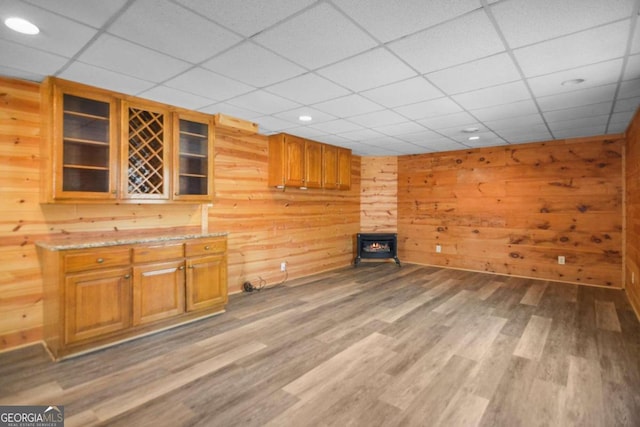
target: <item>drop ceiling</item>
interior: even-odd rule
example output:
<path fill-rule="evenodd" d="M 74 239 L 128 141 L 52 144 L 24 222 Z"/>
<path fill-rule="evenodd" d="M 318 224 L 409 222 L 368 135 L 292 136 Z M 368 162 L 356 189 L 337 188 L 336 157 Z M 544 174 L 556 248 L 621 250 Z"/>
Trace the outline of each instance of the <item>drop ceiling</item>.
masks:
<path fill-rule="evenodd" d="M 0 0 L 0 19 L 18 15 L 36 24 L 42 32 L 35 36 L 21 35 L 0 24 L 0 75 L 38 81 L 49 75 L 208 113 L 223 113 L 258 123 L 262 134 L 285 132 L 349 148 L 359 155 L 394 155 L 413 154 L 624 132 L 640 102 L 640 0 L 264 0 Z M 313 117 L 308 123 L 299 121 L 301 114 Z"/>

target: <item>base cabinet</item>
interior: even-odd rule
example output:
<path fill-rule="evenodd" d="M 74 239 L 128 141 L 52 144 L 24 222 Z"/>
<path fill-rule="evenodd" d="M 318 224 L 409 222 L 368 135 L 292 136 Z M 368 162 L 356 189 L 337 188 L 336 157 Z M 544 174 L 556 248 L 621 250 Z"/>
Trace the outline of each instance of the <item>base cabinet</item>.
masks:
<path fill-rule="evenodd" d="M 127 243 L 102 247 L 61 249 L 51 245 L 37 245 L 44 278 L 44 339 L 54 358 L 59 359 L 72 354 L 84 352 L 223 311 L 228 299 L 226 237 L 174 239 L 140 243 Z"/>

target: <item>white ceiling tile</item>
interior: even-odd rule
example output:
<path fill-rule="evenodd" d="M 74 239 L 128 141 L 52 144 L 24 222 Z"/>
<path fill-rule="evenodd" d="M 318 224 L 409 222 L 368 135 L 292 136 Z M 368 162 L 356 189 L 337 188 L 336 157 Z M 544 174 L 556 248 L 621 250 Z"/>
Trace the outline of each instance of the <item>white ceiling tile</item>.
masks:
<path fill-rule="evenodd" d="M 359 95 L 354 94 L 312 105 L 313 107 L 337 117 L 347 117 L 381 110 L 385 108 Z"/>
<path fill-rule="evenodd" d="M 374 127 L 387 125 L 399 123 L 406 121 L 406 119 L 398 114 L 390 110 L 383 110 L 381 111 L 373 112 L 349 118 L 350 121 L 354 122 L 366 127 Z"/>
<path fill-rule="evenodd" d="M 230 104 L 243 108 L 263 113 L 265 115 L 273 114 L 293 109 L 299 107 L 299 104 L 293 102 L 269 93 L 262 90 L 258 90 L 250 93 L 238 96 L 227 101 Z"/>
<path fill-rule="evenodd" d="M 444 115 L 462 111 L 462 108 L 448 97 L 436 99 L 428 101 L 412 104 L 395 108 L 394 110 L 410 119 L 415 120 L 431 117 Z"/>
<path fill-rule="evenodd" d="M 305 106 L 303 107 L 295 108 L 295 109 L 274 114 L 274 116 L 282 119 L 287 120 L 300 126 L 304 124 L 304 126 L 309 126 L 316 123 L 320 123 L 338 119 L 335 116 L 328 114 L 316 109 L 309 107 Z M 299 120 L 299 116 L 306 115 L 312 117 L 312 121 L 304 123 Z"/>
<path fill-rule="evenodd" d="M 628 98 L 640 96 L 640 79 L 636 79 L 634 80 L 630 80 L 621 82 L 618 96 L 623 99 Z"/>
<path fill-rule="evenodd" d="M 626 124 L 622 122 L 617 122 L 615 123 L 610 123 L 606 131 L 607 134 L 618 133 L 624 133 L 627 131 L 628 127 L 628 121 Z"/>
<path fill-rule="evenodd" d="M 532 78 L 528 79 L 528 83 L 535 96 L 544 96 L 569 92 L 602 85 L 614 83 L 618 81 L 622 69 L 623 59 L 617 59 L 574 69 Z M 585 79 L 583 83 L 576 85 L 562 85 L 563 82 L 575 79 Z"/>
<path fill-rule="evenodd" d="M 265 29 L 311 5 L 316 0 L 269 0 L 268 2 L 252 0 L 175 0 L 179 3 L 191 9 L 228 28 L 238 32 L 247 37 L 252 36 Z"/>
<path fill-rule="evenodd" d="M 40 82 L 48 75 L 47 73 L 41 74 L 36 73 L 30 70 L 22 70 L 2 65 L 0 60 L 0 75 L 6 77 L 19 79 L 27 81 Z M 2 44 L 0 40 L 0 48 Z"/>
<path fill-rule="evenodd" d="M 379 132 L 389 136 L 401 136 L 409 134 L 414 134 L 426 130 L 425 128 L 417 123 L 413 122 L 403 122 L 394 124 L 376 127 L 373 127 L 373 129 Z"/>
<path fill-rule="evenodd" d="M 609 123 L 610 125 L 615 124 L 624 124 L 625 126 L 629 125 L 635 114 L 635 111 L 626 111 L 624 112 L 618 112 L 611 115 Z"/>
<path fill-rule="evenodd" d="M 445 2 L 438 0 L 402 0 L 401 8 L 397 3 L 386 0 L 335 0 L 334 3 L 348 14 L 377 38 L 383 42 L 387 42 L 448 20 L 478 8 L 481 4 L 476 0 L 450 0 Z"/>
<path fill-rule="evenodd" d="M 221 102 L 201 109 L 199 110 L 203 112 L 209 114 L 213 114 L 222 113 L 234 117 L 245 120 L 252 121 L 257 118 L 263 116 L 261 113 L 239 107 L 229 104 L 225 102 Z"/>
<path fill-rule="evenodd" d="M 487 140 L 500 139 L 495 133 L 487 130 L 484 126 L 477 124 L 474 126 L 479 128 L 478 132 L 471 133 L 467 133 L 463 132 L 460 128 L 456 128 L 442 129 L 438 130 L 439 133 L 456 141 L 465 144 L 469 143 L 469 137 L 479 137 L 483 140 Z"/>
<path fill-rule="evenodd" d="M 621 99 L 617 100 L 615 104 L 614 112 L 636 111 L 640 103 L 640 97 L 631 98 Z"/>
<path fill-rule="evenodd" d="M 505 53 L 495 55 L 475 61 L 425 75 L 430 81 L 447 94 L 455 94 L 475 90 L 519 80 L 521 77 L 515 65 L 509 55 Z"/>
<path fill-rule="evenodd" d="M 397 153 L 392 150 L 386 148 L 373 146 L 366 144 L 362 144 L 362 147 L 367 147 L 361 152 L 358 148 L 354 149 L 354 153 L 357 155 L 376 156 L 384 156 L 397 155 Z"/>
<path fill-rule="evenodd" d="M 532 77 L 578 67 L 617 58 L 624 55 L 629 31 L 629 20 L 615 23 L 526 47 L 514 50 L 514 54 L 524 73 L 528 77 Z"/>
<path fill-rule="evenodd" d="M 572 33 L 614 21 L 631 16 L 634 0 L 538 0 L 512 0 L 500 2 L 492 7 L 492 11 L 509 44 L 513 48 Z"/>
<path fill-rule="evenodd" d="M 3 24 L 6 18 L 17 16 L 27 19 L 39 27 L 40 33 L 36 35 L 26 35 L 15 32 L 4 25 L 0 25 L 0 38 L 49 53 L 64 56 L 69 58 L 73 56 L 97 34 L 97 29 L 81 24 L 48 11 L 17 0 L 3 0 L 0 6 L 0 20 Z"/>
<path fill-rule="evenodd" d="M 171 56 L 195 63 L 203 61 L 237 43 L 241 40 L 240 36 L 236 35 L 214 23 L 180 6 L 165 0 L 136 0 L 108 29 L 109 33 L 153 49 Z M 153 9 L 153 13 L 148 12 Z M 210 42 L 215 39 L 215 43 Z"/>
<path fill-rule="evenodd" d="M 255 89 L 255 88 L 207 70 L 198 67 L 189 70 L 182 74 L 166 82 L 166 86 L 185 91 L 219 101 L 247 93 Z"/>
<path fill-rule="evenodd" d="M 603 86 L 570 92 L 562 94 L 542 97 L 538 97 L 538 103 L 543 112 L 583 106 L 605 102 L 613 101 L 617 84 L 612 84 Z"/>
<path fill-rule="evenodd" d="M 331 134 L 321 136 L 317 137 L 317 141 L 335 145 L 343 147 L 347 147 L 351 148 L 356 145 L 358 146 L 362 145 L 354 142 L 340 136 Z"/>
<path fill-rule="evenodd" d="M 55 73 L 67 63 L 67 59 L 63 57 L 25 46 L 18 45 L 18 44 L 0 39 L 0 66 L 8 67 L 14 70 L 22 70 L 25 74 L 18 74 L 16 77 L 39 75 L 40 76 L 47 76 Z"/>
<path fill-rule="evenodd" d="M 424 101 L 440 97 L 444 94 L 436 88 L 422 77 L 416 77 L 410 79 L 362 92 L 362 95 L 380 104 L 391 108 L 403 105 L 412 104 L 417 102 Z"/>
<path fill-rule="evenodd" d="M 589 127 L 559 130 L 552 133 L 556 139 L 565 138 L 572 138 L 602 135 L 606 132 L 606 126 L 593 126 Z"/>
<path fill-rule="evenodd" d="M 187 69 L 191 65 L 187 63 L 107 34 L 102 34 L 78 59 L 83 62 L 141 79 L 157 82 L 163 81 Z"/>
<path fill-rule="evenodd" d="M 313 139 L 317 140 L 319 137 L 327 135 L 325 132 L 306 126 L 299 126 L 293 128 L 287 129 L 287 133 L 297 136 L 305 138 Z"/>
<path fill-rule="evenodd" d="M 202 64 L 202 66 L 223 75 L 257 87 L 263 87 L 304 73 L 305 69 L 265 49 L 250 42 L 245 42 Z"/>
<path fill-rule="evenodd" d="M 560 121 L 566 121 L 586 117 L 590 117 L 608 114 L 611 110 L 612 106 L 612 101 L 594 104 L 593 104 L 580 107 L 564 109 L 546 112 L 543 114 L 547 122 L 550 123 Z"/>
<path fill-rule="evenodd" d="M 453 99 L 465 108 L 469 110 L 478 109 L 498 105 L 512 103 L 518 101 L 526 100 L 531 98 L 528 90 L 523 82 L 519 81 L 500 85 L 452 96 Z"/>
<path fill-rule="evenodd" d="M 624 80 L 630 80 L 640 78 L 640 55 L 634 55 L 628 57 L 628 59 L 624 75 Z"/>
<path fill-rule="evenodd" d="M 609 114 L 599 116 L 589 117 L 574 119 L 566 121 L 561 121 L 549 123 L 549 127 L 554 134 L 559 131 L 573 129 L 577 128 L 598 127 L 605 127 L 609 119 Z"/>
<path fill-rule="evenodd" d="M 462 143 L 467 146 L 472 148 L 485 147 L 505 145 L 508 143 L 498 136 L 494 134 L 488 134 L 486 135 L 482 135 L 480 139 L 476 140 L 467 140 Z"/>
<path fill-rule="evenodd" d="M 354 91 L 360 91 L 402 80 L 417 75 L 413 70 L 384 48 L 379 48 L 358 55 L 317 71 L 321 75 L 337 83 Z"/>
<path fill-rule="evenodd" d="M 272 116 L 264 116 L 256 118 L 252 121 L 258 123 L 260 130 L 267 130 L 275 133 L 284 131 L 296 127 L 296 125 L 288 121 Z"/>
<path fill-rule="evenodd" d="M 636 21 L 635 32 L 632 38 L 631 44 L 631 48 L 630 53 L 632 54 L 636 54 L 640 53 L 640 17 L 639 15 L 636 19 Z"/>
<path fill-rule="evenodd" d="M 341 119 L 337 119 L 339 120 L 335 120 L 311 125 L 310 127 L 331 134 L 338 134 L 353 131 L 359 130 L 363 130 L 363 127 L 349 121 Z"/>
<path fill-rule="evenodd" d="M 531 114 L 533 115 L 528 115 L 496 120 L 490 121 L 485 121 L 484 125 L 491 129 L 495 131 L 499 130 L 512 129 L 525 129 L 536 125 L 540 125 L 544 126 L 544 120 L 540 114 Z"/>
<path fill-rule="evenodd" d="M 440 116 L 427 118 L 417 121 L 431 129 L 444 129 L 456 126 L 462 127 L 468 125 L 476 124 L 477 120 L 467 112 L 460 112 L 447 115 Z"/>
<path fill-rule="evenodd" d="M 121 74 L 115 72 L 76 61 L 74 62 L 61 73 L 58 77 L 73 81 L 131 95 L 136 95 L 155 86 L 155 83 L 140 79 Z"/>
<path fill-rule="evenodd" d="M 349 91 L 327 80 L 312 73 L 308 73 L 289 80 L 270 86 L 264 89 L 270 92 L 286 98 L 291 99 L 303 104 L 315 104 L 326 100 L 348 95 Z"/>
<path fill-rule="evenodd" d="M 338 61 L 369 49 L 377 45 L 374 40 L 344 16 L 327 3 L 319 3 L 318 5 L 276 26 L 257 35 L 253 40 L 289 58 L 300 65 L 313 69 Z"/>
<path fill-rule="evenodd" d="M 484 121 L 487 120 L 496 120 L 506 118 L 515 117 L 523 115 L 537 114 L 538 110 L 532 99 L 526 99 L 528 100 L 519 101 L 512 103 L 477 109 L 472 110 L 471 113 L 480 120 Z"/>
<path fill-rule="evenodd" d="M 535 129 L 521 129 L 509 131 L 499 132 L 498 134 L 503 138 L 509 143 L 514 144 L 521 143 L 525 143 L 554 140 L 551 134 L 546 128 L 537 130 Z"/>
<path fill-rule="evenodd" d="M 384 135 L 380 133 L 370 129 L 362 129 L 358 130 L 341 133 L 339 133 L 340 136 L 350 140 L 357 141 L 370 140 L 383 137 Z"/>
<path fill-rule="evenodd" d="M 433 142 L 442 141 L 453 142 L 450 138 L 445 137 L 440 134 L 430 130 L 423 129 L 418 132 L 414 133 L 403 135 L 399 138 L 405 141 L 416 144 L 423 144 L 427 142 Z"/>
<path fill-rule="evenodd" d="M 216 101 L 210 99 L 186 92 L 164 86 L 158 86 L 138 94 L 143 98 L 148 99 L 167 104 L 187 109 L 196 110 L 212 104 Z"/>
<path fill-rule="evenodd" d="M 483 10 L 479 10 L 427 30 L 389 44 L 389 48 L 422 73 L 427 73 L 502 52 L 505 48 L 498 34 Z"/>
<path fill-rule="evenodd" d="M 125 4 L 127 0 L 111 0 L 107 1 L 101 0 L 66 0 L 62 1 L 40 0 L 28 0 L 27 2 L 40 7 L 68 17 L 72 19 L 92 26 L 98 28 L 102 27 L 112 15 L 119 11 Z"/>
<path fill-rule="evenodd" d="M 412 143 L 418 146 L 427 148 L 433 151 L 454 151 L 466 149 L 467 147 L 457 142 L 447 138 L 441 137 L 435 137 L 431 138 L 427 138 L 423 139 L 416 138 Z"/>

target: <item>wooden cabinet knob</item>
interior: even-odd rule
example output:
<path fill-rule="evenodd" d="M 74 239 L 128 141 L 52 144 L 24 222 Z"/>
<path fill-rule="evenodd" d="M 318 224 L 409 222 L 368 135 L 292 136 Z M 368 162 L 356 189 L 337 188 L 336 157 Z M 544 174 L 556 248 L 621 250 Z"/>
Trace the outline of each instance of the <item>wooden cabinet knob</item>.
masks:
<path fill-rule="evenodd" d="M 184 266 L 180 266 L 179 269 L 179 270 L 183 270 L 186 268 Z"/>
<path fill-rule="evenodd" d="M 98 258 L 96 261 L 96 262 L 101 264 L 102 262 L 103 264 L 104 260 L 103 258 Z"/>
<path fill-rule="evenodd" d="M 130 278 L 130 274 L 126 274 L 124 277 L 125 279 L 129 279 Z"/>
<path fill-rule="evenodd" d="M 203 248 L 206 250 L 209 250 L 210 248 L 211 247 L 207 245 Z"/>

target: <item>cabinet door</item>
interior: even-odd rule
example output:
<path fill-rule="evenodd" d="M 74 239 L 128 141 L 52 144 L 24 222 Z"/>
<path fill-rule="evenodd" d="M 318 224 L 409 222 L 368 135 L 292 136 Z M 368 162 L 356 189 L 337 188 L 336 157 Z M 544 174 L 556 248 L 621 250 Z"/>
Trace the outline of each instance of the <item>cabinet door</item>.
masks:
<path fill-rule="evenodd" d="M 160 320 L 180 314 L 184 312 L 185 281 L 184 266 L 183 260 L 137 266 L 133 267 L 133 324 L 138 325 Z"/>
<path fill-rule="evenodd" d="M 43 179 L 52 179 L 53 191 L 53 199 L 59 200 L 70 199 L 114 199 L 116 195 L 117 159 L 117 114 L 115 99 L 99 92 L 93 93 L 71 87 L 55 86 L 53 92 L 52 127 L 51 134 L 53 138 L 53 177 L 44 176 Z"/>
<path fill-rule="evenodd" d="M 285 151 L 284 161 L 285 165 L 285 186 L 298 187 L 305 187 L 304 157 L 305 147 L 305 139 L 287 135 L 284 137 Z"/>
<path fill-rule="evenodd" d="M 221 306 L 227 302 L 227 264 L 226 255 L 221 254 L 189 259 L 187 261 L 187 274 L 186 305 L 187 311 L 192 311 L 214 307 Z"/>
<path fill-rule="evenodd" d="M 323 152 L 322 158 L 323 160 L 323 187 L 327 189 L 338 189 L 338 147 L 324 144 L 322 148 Z"/>
<path fill-rule="evenodd" d="M 213 200 L 213 148 L 214 134 L 212 122 L 208 116 L 192 114 L 174 114 L 174 166 L 173 199 L 209 202 Z"/>
<path fill-rule="evenodd" d="M 351 150 L 342 148 L 338 148 L 338 187 L 342 190 L 346 190 L 350 189 L 351 183 Z"/>
<path fill-rule="evenodd" d="M 123 101 L 122 106 L 123 121 L 122 126 L 122 136 L 123 146 L 121 164 L 122 199 L 140 199 L 163 200 L 169 199 L 169 182 L 167 178 L 169 169 L 170 149 L 168 143 L 171 133 L 171 122 L 168 110 L 154 104 L 134 103 Z"/>
<path fill-rule="evenodd" d="M 305 147 L 304 157 L 305 161 L 305 187 L 310 188 L 322 188 L 322 144 L 313 141 L 305 140 Z"/>
<path fill-rule="evenodd" d="M 66 276 L 65 281 L 65 340 L 66 344 L 88 339 L 97 338 L 107 334 L 125 329 L 130 326 L 130 297 L 131 293 L 130 280 L 130 271 L 127 267 L 118 269 L 96 270 L 86 273 L 71 274 Z"/>

